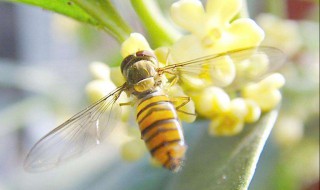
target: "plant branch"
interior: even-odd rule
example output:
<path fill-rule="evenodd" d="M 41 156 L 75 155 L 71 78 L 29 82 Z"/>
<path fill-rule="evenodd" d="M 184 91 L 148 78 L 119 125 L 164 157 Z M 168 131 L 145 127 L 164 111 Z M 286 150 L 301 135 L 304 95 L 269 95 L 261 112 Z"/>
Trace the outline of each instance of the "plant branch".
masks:
<path fill-rule="evenodd" d="M 149 34 L 151 41 L 152 44 L 157 47 L 164 45 L 170 45 L 176 41 L 180 36 L 180 34 L 169 22 L 163 15 L 160 10 L 158 6 L 154 0 L 131 0 L 131 3 L 136 12 L 143 23 Z"/>

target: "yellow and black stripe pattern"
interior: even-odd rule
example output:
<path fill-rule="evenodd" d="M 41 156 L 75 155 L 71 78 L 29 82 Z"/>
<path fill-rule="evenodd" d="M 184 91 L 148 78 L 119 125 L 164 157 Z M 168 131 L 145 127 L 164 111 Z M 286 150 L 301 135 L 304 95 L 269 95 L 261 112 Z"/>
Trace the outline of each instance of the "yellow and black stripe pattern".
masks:
<path fill-rule="evenodd" d="M 163 167 L 167 168 L 173 171 L 179 170 L 186 151 L 187 146 L 185 144 L 181 127 L 176 111 L 168 96 L 167 96 L 160 92 L 156 91 L 140 99 L 137 108 L 137 121 L 139 125 L 141 131 L 142 137 L 146 144 L 151 154 L 155 159 L 161 163 Z"/>

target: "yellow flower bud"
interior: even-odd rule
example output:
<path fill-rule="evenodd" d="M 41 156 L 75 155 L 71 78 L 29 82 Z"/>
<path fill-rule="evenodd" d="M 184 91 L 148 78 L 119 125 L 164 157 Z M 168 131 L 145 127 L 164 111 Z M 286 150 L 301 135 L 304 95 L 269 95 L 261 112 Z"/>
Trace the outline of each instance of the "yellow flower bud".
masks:
<path fill-rule="evenodd" d="M 151 51 L 151 49 L 147 41 L 144 37 L 144 36 L 138 33 L 131 33 L 129 38 L 124 41 L 121 46 L 121 53 L 122 57 L 126 57 L 131 54 L 135 53 L 138 51 L 143 50 L 147 50 Z"/>
<path fill-rule="evenodd" d="M 248 111 L 246 103 L 244 99 L 242 98 L 236 98 L 231 101 L 228 109 L 233 110 L 231 111 L 239 117 L 239 118 L 243 118 L 247 115 Z"/>
<path fill-rule="evenodd" d="M 256 54 L 254 55 L 247 55 L 250 56 L 249 59 L 245 59 L 245 60 L 240 62 L 236 64 L 237 78 L 244 78 L 253 79 L 259 76 L 267 71 L 269 64 L 269 60 L 266 54 Z"/>
<path fill-rule="evenodd" d="M 256 102 L 259 106 L 264 113 L 273 109 L 278 105 L 282 98 L 282 96 L 278 88 L 280 88 L 284 85 L 285 81 L 284 77 L 280 74 L 276 73 L 270 75 L 258 83 L 253 84 L 249 84 L 242 89 L 242 96 L 247 99 L 250 99 Z"/>
<path fill-rule="evenodd" d="M 99 79 L 105 80 L 109 80 L 110 74 L 110 70 L 109 66 L 104 63 L 100 62 L 94 62 L 90 63 L 89 69 L 91 73 L 92 73 L 94 78 Z"/>
<path fill-rule="evenodd" d="M 230 99 L 228 95 L 220 88 L 211 86 L 213 87 L 209 87 L 204 90 L 198 95 L 193 98 L 196 104 L 196 109 L 199 114 L 205 117 L 210 118 L 214 117 L 215 115 L 220 113 L 224 111 L 228 108 L 230 103 Z"/>
<path fill-rule="evenodd" d="M 86 87 L 86 91 L 91 102 L 95 102 L 99 100 L 109 94 L 112 90 L 116 89 L 116 86 L 109 80 L 94 80 L 90 82 L 89 82 Z M 128 121 L 130 114 L 130 107 L 126 106 L 122 106 L 121 109 L 122 111 L 121 116 L 121 120 L 124 121 Z M 131 101 L 127 98 L 125 93 L 122 93 L 120 97 L 119 98 L 117 103 L 123 103 Z"/>
<path fill-rule="evenodd" d="M 237 113 L 236 113 L 231 110 L 224 113 L 223 113 L 212 120 L 209 125 L 209 134 L 219 136 L 231 136 L 239 133 L 243 129 L 244 125 L 244 123 L 243 118 L 240 118 Z"/>
<path fill-rule="evenodd" d="M 112 81 L 116 86 L 120 86 L 125 83 L 125 80 L 121 72 L 120 67 L 111 67 L 110 70 L 110 78 Z"/>
<path fill-rule="evenodd" d="M 181 80 L 183 80 L 182 87 L 183 85 L 184 89 L 194 91 L 198 91 L 203 89 L 209 86 L 209 81 L 205 80 L 205 79 L 194 76 L 184 75 L 180 76 L 184 79 Z"/>
<path fill-rule="evenodd" d="M 247 114 L 244 119 L 245 119 L 245 122 L 250 123 L 256 122 L 260 117 L 261 113 L 261 110 L 259 106 L 255 101 L 251 100 L 245 100 L 246 105 L 248 112 L 247 110 Z"/>
<path fill-rule="evenodd" d="M 165 64 L 169 64 L 173 62 L 172 61 L 170 54 L 170 49 L 167 47 L 159 47 L 161 48 L 157 48 L 154 52 L 154 54 L 155 54 L 157 58 L 159 63 L 159 67 L 163 67 L 167 65 Z"/>
<path fill-rule="evenodd" d="M 258 104 L 262 111 L 265 112 L 269 111 L 273 109 L 278 105 L 282 98 L 282 96 L 279 90 L 275 89 L 276 90 L 271 90 L 257 87 L 258 88 L 249 88 L 253 86 L 251 86 L 246 88 L 242 91 L 242 93 L 243 97 L 254 101 Z"/>
<path fill-rule="evenodd" d="M 210 72 L 213 85 L 223 87 L 228 85 L 232 83 L 236 75 L 236 71 L 235 66 L 232 60 L 229 56 L 226 56 L 221 58 L 215 63 L 214 64 L 212 69 L 210 69 Z"/>
<path fill-rule="evenodd" d="M 140 139 L 134 139 L 130 141 L 129 141 L 122 145 L 121 150 L 121 154 L 123 159 L 127 161 L 136 161 L 143 157 L 146 151 L 145 142 Z"/>
<path fill-rule="evenodd" d="M 274 73 L 268 76 L 259 83 L 261 87 L 261 88 L 268 89 L 278 89 L 282 87 L 285 83 L 285 78 L 279 73 Z"/>
<path fill-rule="evenodd" d="M 86 87 L 86 91 L 91 102 L 95 102 L 97 101 L 108 94 L 110 92 L 116 88 L 116 87 L 111 81 L 101 80 L 94 80 L 90 82 L 89 82 Z"/>

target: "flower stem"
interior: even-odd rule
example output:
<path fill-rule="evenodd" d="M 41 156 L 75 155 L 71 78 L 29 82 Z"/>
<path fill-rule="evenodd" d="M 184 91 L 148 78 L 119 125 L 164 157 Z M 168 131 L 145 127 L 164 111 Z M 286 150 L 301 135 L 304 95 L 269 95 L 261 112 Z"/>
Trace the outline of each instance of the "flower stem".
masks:
<path fill-rule="evenodd" d="M 112 4 L 110 0 L 73 0 L 71 0 L 99 22 L 102 29 L 117 39 L 119 43 L 121 43 L 130 35 L 131 31 L 131 29 L 127 24 L 121 17 L 117 11 Z"/>
<path fill-rule="evenodd" d="M 250 17 L 248 9 L 247 0 L 242 0 L 242 7 L 239 14 L 240 18 L 249 18 Z"/>
<path fill-rule="evenodd" d="M 180 36 L 180 33 L 175 29 L 173 27 L 163 15 L 160 10 L 158 6 L 154 0 L 131 0 L 131 3 L 136 12 L 143 23 L 148 32 L 150 36 L 151 42 L 154 46 L 158 47 L 164 45 L 170 45 L 176 41 Z"/>

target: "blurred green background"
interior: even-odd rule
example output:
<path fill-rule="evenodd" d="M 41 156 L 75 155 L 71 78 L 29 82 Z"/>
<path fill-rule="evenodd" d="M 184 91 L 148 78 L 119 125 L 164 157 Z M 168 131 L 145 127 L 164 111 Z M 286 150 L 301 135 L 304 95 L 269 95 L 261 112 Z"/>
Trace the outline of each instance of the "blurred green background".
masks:
<path fill-rule="evenodd" d="M 89 104 L 85 92 L 85 85 L 92 79 L 87 66 L 93 61 L 106 61 L 111 60 L 119 54 L 119 44 L 113 39 L 95 29 L 64 17 L 42 9 L 24 5 L 0 2 L 0 190 L 27 189 L 104 189 L 103 182 L 117 181 L 126 171 L 134 169 L 138 171 L 141 164 L 141 171 L 132 177 L 145 179 L 148 174 L 143 172 L 146 166 L 142 164 L 147 158 L 134 164 L 122 162 L 119 152 L 117 140 L 113 140 L 68 163 L 48 172 L 31 174 L 24 171 L 22 167 L 23 159 L 33 144 L 45 134 L 66 119 Z M 256 172 L 249 189 L 263 190 L 272 189 L 286 190 L 297 189 L 305 190 L 310 189 L 319 189 L 319 33 L 319 2 L 310 0 L 264 1 L 251 0 L 247 2 L 251 18 L 257 18 L 257 21 L 267 33 L 265 44 L 281 48 L 288 56 L 288 63 L 281 71 L 286 78 L 287 83 L 283 90 L 283 101 L 278 121 L 265 147 L 258 164 Z M 144 32 L 140 22 L 127 1 L 114 1 L 117 7 L 125 18 L 137 32 Z M 159 3 L 165 12 L 173 1 L 167 0 Z M 154 178 L 172 175 L 162 171 L 155 174 Z M 107 173 L 108 170 L 117 171 L 113 173 Z M 166 183 L 166 179 L 156 183 Z"/>

